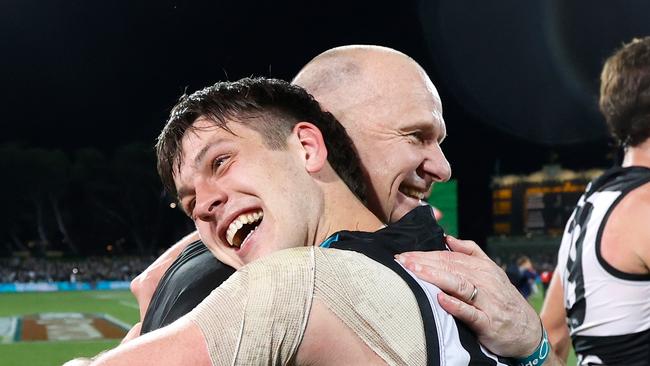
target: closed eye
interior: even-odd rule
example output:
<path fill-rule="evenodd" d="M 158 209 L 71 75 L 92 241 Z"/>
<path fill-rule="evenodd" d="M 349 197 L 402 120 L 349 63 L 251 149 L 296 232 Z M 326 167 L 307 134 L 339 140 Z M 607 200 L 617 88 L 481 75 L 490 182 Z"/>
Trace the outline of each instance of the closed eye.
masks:
<path fill-rule="evenodd" d="M 407 137 L 415 143 L 421 143 L 425 142 L 426 139 L 424 135 L 421 131 L 416 131 L 414 132 L 413 132 L 405 134 L 406 138 Z"/>

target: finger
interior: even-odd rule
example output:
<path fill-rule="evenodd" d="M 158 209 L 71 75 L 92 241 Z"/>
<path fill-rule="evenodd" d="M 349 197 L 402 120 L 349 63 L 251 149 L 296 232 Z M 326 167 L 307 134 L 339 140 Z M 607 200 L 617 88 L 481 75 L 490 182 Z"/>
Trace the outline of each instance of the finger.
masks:
<path fill-rule="evenodd" d="M 446 270 L 436 266 L 430 266 L 417 263 L 412 261 L 407 260 L 402 263 L 403 265 L 419 278 L 436 286 L 442 290 L 456 297 L 462 301 L 468 301 L 474 291 L 474 284 L 460 275 L 451 271 Z"/>
<path fill-rule="evenodd" d="M 460 273 L 464 275 L 470 275 L 474 274 L 478 271 L 480 272 L 492 270 L 492 265 L 484 259 L 470 256 L 466 254 L 447 251 L 434 251 L 430 252 L 413 252 L 401 254 L 394 257 L 401 262 L 408 261 L 422 265 L 426 265 Z"/>
<path fill-rule="evenodd" d="M 396 256 L 396 259 L 405 266 L 418 272 L 423 269 L 452 274 L 459 277 L 463 277 L 469 279 L 473 279 L 477 275 L 482 276 L 484 271 L 482 262 L 463 253 L 439 252 L 428 252 L 421 255 L 402 255 Z"/>
<path fill-rule="evenodd" d="M 440 259 L 440 253 L 445 252 L 447 251 L 413 251 L 409 252 L 406 252 L 394 255 L 397 260 L 401 257 L 408 258 L 418 258 L 422 260 L 435 260 Z"/>
<path fill-rule="evenodd" d="M 402 257 L 425 263 L 431 261 L 463 261 L 466 259 L 473 259 L 470 255 L 464 253 L 458 252 L 454 252 L 443 250 L 437 251 L 421 251 L 405 252 L 394 256 L 398 259 Z"/>
<path fill-rule="evenodd" d="M 472 256 L 482 258 L 489 258 L 478 245 L 474 241 L 468 240 L 460 240 L 447 234 L 446 239 L 448 247 L 453 251 L 463 253 Z"/>
<path fill-rule="evenodd" d="M 435 252 L 414 252 L 408 255 L 402 255 L 396 256 L 397 260 L 408 268 L 414 270 L 414 274 L 426 281 L 428 279 L 420 277 L 417 273 L 427 268 L 455 276 L 460 280 L 468 281 L 476 286 L 481 287 L 485 289 L 497 286 L 505 281 L 509 284 L 507 277 L 501 268 L 489 259 L 481 259 L 464 254 L 445 251 L 437 251 Z M 454 285 L 447 286 L 443 283 L 433 283 L 440 287 L 444 286 L 446 292 L 453 291 Z M 427 276 L 428 271 L 422 271 L 423 276 Z M 437 282 L 437 280 L 427 282 Z M 461 297 L 462 300 L 466 299 Z"/>
<path fill-rule="evenodd" d="M 489 321 L 487 315 L 473 306 L 457 299 L 441 291 L 437 296 L 438 301 L 443 309 L 466 324 L 473 330 L 475 331 L 487 328 Z"/>

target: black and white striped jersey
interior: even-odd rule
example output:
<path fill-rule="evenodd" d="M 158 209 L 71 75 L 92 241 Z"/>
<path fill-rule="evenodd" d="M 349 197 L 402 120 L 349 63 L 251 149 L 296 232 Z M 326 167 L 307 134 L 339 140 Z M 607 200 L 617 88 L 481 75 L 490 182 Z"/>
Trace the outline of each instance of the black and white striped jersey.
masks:
<path fill-rule="evenodd" d="M 650 181 L 650 169 L 642 167 L 612 168 L 588 186 L 586 192 L 580 199 L 565 229 L 558 257 L 557 270 L 562 280 L 567 320 L 579 365 L 650 365 L 650 274 L 630 274 L 619 271 L 605 261 L 601 254 L 601 241 L 603 230 L 611 213 L 618 203 L 631 191 Z"/>

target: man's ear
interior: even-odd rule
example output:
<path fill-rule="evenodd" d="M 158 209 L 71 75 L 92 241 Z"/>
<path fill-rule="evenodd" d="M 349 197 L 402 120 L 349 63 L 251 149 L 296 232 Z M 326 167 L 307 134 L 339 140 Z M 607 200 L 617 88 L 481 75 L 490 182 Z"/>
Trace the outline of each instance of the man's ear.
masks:
<path fill-rule="evenodd" d="M 307 122 L 299 122 L 294 126 L 293 131 L 301 145 L 303 150 L 306 170 L 310 173 L 318 173 L 323 167 L 327 160 L 327 151 L 321 131 L 314 124 Z"/>

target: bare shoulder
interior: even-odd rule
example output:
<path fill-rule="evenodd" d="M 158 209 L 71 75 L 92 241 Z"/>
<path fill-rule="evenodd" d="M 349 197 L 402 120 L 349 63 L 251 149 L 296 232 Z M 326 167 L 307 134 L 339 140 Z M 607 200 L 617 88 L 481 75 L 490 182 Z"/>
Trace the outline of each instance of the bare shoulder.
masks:
<path fill-rule="evenodd" d="M 633 207 L 629 210 L 634 213 L 633 217 L 630 217 L 631 229 L 637 231 L 639 235 L 638 239 L 635 243 L 634 251 L 641 259 L 645 267 L 645 273 L 648 273 L 650 268 L 650 183 L 646 183 L 628 194 L 630 197 L 629 204 Z"/>
<path fill-rule="evenodd" d="M 601 241 L 601 252 L 604 259 L 614 267 L 624 272 L 631 273 L 648 273 L 650 261 L 650 183 L 646 183 L 627 194 L 613 210 L 606 224 Z"/>
<path fill-rule="evenodd" d="M 625 221 L 632 235 L 641 234 L 650 234 L 650 181 L 633 190 L 624 197 L 616 208 L 612 213 L 612 217 L 616 216 L 618 220 Z M 649 239 L 650 236 L 645 236 L 645 239 Z"/>

